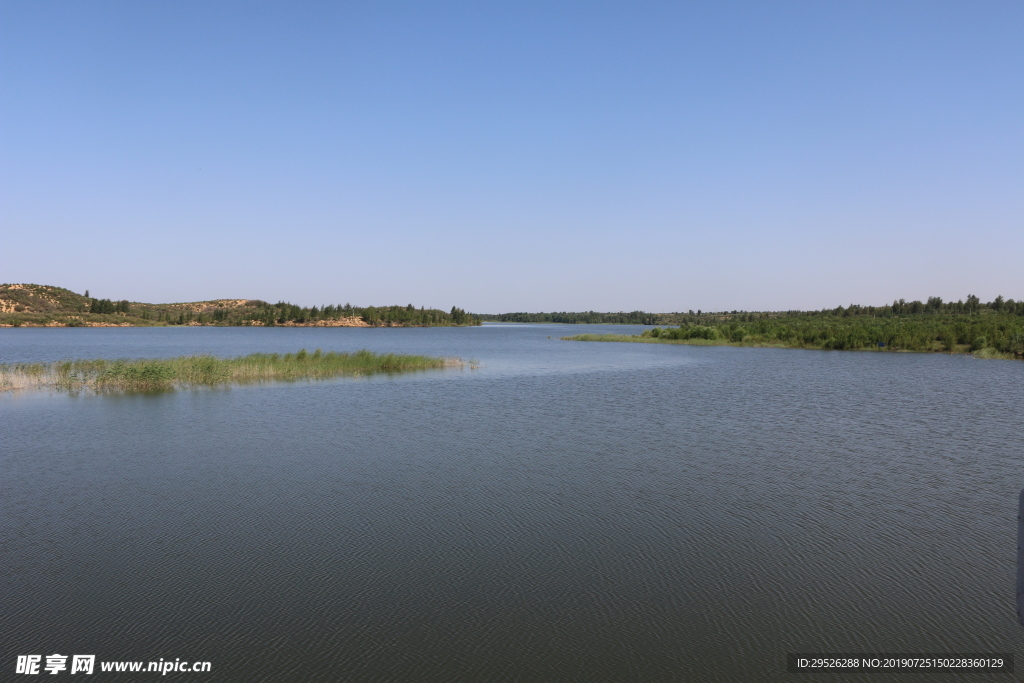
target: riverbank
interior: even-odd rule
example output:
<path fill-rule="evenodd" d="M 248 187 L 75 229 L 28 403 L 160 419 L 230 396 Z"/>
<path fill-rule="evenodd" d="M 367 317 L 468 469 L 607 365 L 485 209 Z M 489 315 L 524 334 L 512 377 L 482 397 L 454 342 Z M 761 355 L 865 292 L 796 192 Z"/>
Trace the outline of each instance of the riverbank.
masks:
<path fill-rule="evenodd" d="M 79 316 L 67 316 L 57 320 L 50 320 L 46 322 L 24 322 L 18 319 L 13 323 L 0 323 L 0 327 L 23 327 L 27 328 L 40 327 L 158 327 L 176 326 L 171 323 L 156 323 L 142 319 L 137 319 L 132 322 L 109 322 L 97 321 Z M 361 318 L 353 316 L 334 319 L 303 322 L 286 321 L 272 324 L 277 327 L 400 327 L 409 326 L 391 322 L 382 322 L 376 325 L 371 325 Z M 228 326 L 215 323 L 192 321 L 180 325 L 187 327 L 219 327 Z M 245 321 L 234 326 L 266 327 L 267 323 L 261 320 Z"/>
<path fill-rule="evenodd" d="M 644 335 L 600 334 L 584 334 L 559 338 L 568 341 L 664 344 L 775 348 L 824 350 L 838 350 L 825 344 L 788 343 L 778 340 L 759 340 L 755 339 L 735 341 L 720 337 L 709 339 L 699 337 L 683 339 L 658 336 L 649 336 L 651 331 L 645 331 Z M 1003 352 L 991 347 L 980 348 L 972 351 L 969 345 L 956 345 L 951 349 L 942 348 L 920 349 L 897 348 L 886 346 L 882 343 L 877 343 L 873 346 L 846 347 L 840 350 L 886 352 L 939 353 L 962 354 L 984 359 L 1024 360 L 1024 353 Z"/>
<path fill-rule="evenodd" d="M 322 352 L 319 348 L 312 354 L 303 349 L 293 354 L 259 353 L 233 358 L 219 358 L 207 355 L 185 356 L 167 359 L 73 360 L 48 363 L 25 363 L 0 365 L 0 391 L 25 390 L 91 391 L 98 393 L 129 393 L 280 380 L 325 379 L 334 377 L 398 372 L 464 366 L 460 359 L 414 355 L 378 354 L 365 350 L 352 353 Z"/>
<path fill-rule="evenodd" d="M 141 327 L 164 326 L 349 327 L 428 327 L 473 326 L 481 324 L 478 317 L 454 306 L 449 311 L 404 305 L 357 307 L 350 304 L 304 307 L 281 301 L 274 304 L 255 299 L 220 299 L 192 302 L 157 304 L 90 297 L 88 291 L 83 295 L 59 287 L 31 284 L 0 284 L 0 327 Z"/>

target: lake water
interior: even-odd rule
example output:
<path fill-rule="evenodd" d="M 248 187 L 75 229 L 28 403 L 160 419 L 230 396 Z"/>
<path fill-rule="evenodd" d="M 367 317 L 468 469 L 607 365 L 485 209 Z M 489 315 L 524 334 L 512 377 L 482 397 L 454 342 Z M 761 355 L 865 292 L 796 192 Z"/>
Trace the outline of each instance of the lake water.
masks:
<path fill-rule="evenodd" d="M 1024 484 L 1024 363 L 932 355 L 563 342 L 560 335 L 609 330 L 608 326 L 490 325 L 455 329 L 278 328 L 0 329 L 0 362 L 309 350 L 372 350 L 447 355 L 479 360 L 480 368 L 127 396 L 0 395 L 2 679 L 13 680 L 17 654 L 95 654 L 98 660 L 204 660 L 213 663 L 210 674 L 169 674 L 168 681 L 605 681 L 964 680 L 965 674 L 787 674 L 786 652 L 1014 652 L 1024 667 L 1024 631 L 1016 622 L 1014 598 L 1017 493 Z M 156 674 L 97 673 L 104 680 L 156 680 Z M 1010 675 L 966 675 L 1008 681 Z"/>

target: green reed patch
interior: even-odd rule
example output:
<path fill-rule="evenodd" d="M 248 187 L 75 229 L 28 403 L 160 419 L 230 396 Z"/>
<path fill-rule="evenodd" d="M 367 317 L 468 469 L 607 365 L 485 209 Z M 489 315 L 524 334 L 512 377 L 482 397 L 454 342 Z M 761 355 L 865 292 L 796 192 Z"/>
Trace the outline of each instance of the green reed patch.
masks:
<path fill-rule="evenodd" d="M 294 354 L 259 353 L 227 359 L 204 355 L 164 359 L 72 360 L 44 363 L 0 365 L 0 390 L 25 389 L 91 390 L 97 392 L 138 392 L 167 390 L 182 388 L 278 380 L 323 379 L 340 376 L 443 368 L 463 365 L 459 359 L 415 355 L 379 354 L 364 350 L 352 353 L 324 352 L 319 348 L 311 354 L 304 349 Z"/>

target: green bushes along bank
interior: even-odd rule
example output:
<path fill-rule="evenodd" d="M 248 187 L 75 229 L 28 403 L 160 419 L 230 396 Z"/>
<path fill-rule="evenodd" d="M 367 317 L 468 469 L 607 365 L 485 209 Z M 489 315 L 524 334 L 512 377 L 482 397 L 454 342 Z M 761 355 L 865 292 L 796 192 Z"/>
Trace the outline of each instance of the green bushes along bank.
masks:
<path fill-rule="evenodd" d="M 971 353 L 979 357 L 1024 359 L 1024 317 L 1010 312 L 990 312 L 986 315 L 974 314 L 898 315 L 883 317 L 828 315 L 792 315 L 776 318 L 759 318 L 753 313 L 746 319 L 736 315 L 724 320 L 703 319 L 700 323 L 685 323 L 673 328 L 655 328 L 638 335 L 579 335 L 562 339 L 578 341 L 607 341 L 712 345 L 757 346 L 816 349 Z"/>

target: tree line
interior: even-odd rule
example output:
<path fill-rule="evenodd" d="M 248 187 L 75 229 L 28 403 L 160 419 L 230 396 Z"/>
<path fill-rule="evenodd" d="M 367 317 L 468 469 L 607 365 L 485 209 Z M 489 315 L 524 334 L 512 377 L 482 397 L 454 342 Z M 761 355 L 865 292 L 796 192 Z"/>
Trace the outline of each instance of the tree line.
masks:
<path fill-rule="evenodd" d="M 348 303 L 306 307 L 282 301 L 273 304 L 259 300 L 249 300 L 236 306 L 231 302 L 199 302 L 188 304 L 154 304 L 90 297 L 88 292 L 83 296 L 61 288 L 37 285 L 0 285 L 0 300 L 10 312 L 0 316 L 0 324 L 44 324 L 54 321 L 71 326 L 79 326 L 88 322 L 172 325 L 258 325 L 313 324 L 345 318 L 357 318 L 371 326 L 463 326 L 480 324 L 480 317 L 454 306 L 449 311 L 404 305 L 359 307 Z M 89 314 L 89 318 L 83 321 L 82 314 Z"/>
<path fill-rule="evenodd" d="M 712 343 L 756 345 L 775 345 L 805 348 L 848 350 L 876 349 L 881 350 L 932 352 L 971 352 L 983 355 L 1024 357 L 1024 316 L 1017 305 L 986 306 L 967 312 L 926 311 L 882 314 L 845 314 L 850 310 L 805 313 L 771 317 L 748 314 L 683 322 L 675 328 L 645 330 L 639 337 L 673 341 L 703 340 Z M 905 310 L 914 311 L 912 304 Z"/>
<path fill-rule="evenodd" d="M 583 324 L 631 324 L 648 325 L 657 324 L 660 315 L 638 311 L 606 313 L 592 311 L 576 312 L 527 313 L 523 312 L 496 314 L 482 314 L 478 317 L 483 321 L 494 322 L 544 323 Z"/>
<path fill-rule="evenodd" d="M 102 299 L 90 298 L 89 313 L 98 314 L 127 313 L 131 310 L 130 301 L 124 300 L 114 302 L 109 299 Z"/>
<path fill-rule="evenodd" d="M 917 300 L 909 302 L 902 298 L 894 301 L 891 305 L 869 306 L 854 304 L 810 311 L 794 310 L 765 312 L 761 311 L 743 311 L 739 310 L 712 312 L 696 311 L 691 310 L 685 313 L 659 314 L 659 323 L 698 323 L 719 320 L 734 320 L 742 322 L 788 317 L 856 317 L 860 316 L 885 318 L 898 316 L 935 315 L 955 316 L 960 315 L 977 315 L 993 313 L 1024 316 L 1024 300 L 1006 299 L 1001 295 L 984 304 L 976 295 L 972 294 L 963 299 L 946 302 L 940 297 L 930 297 L 924 302 Z"/>
<path fill-rule="evenodd" d="M 180 322 L 173 319 L 173 315 L 167 322 L 185 324 L 194 320 L 202 324 L 247 325 L 258 324 L 266 326 L 293 324 L 314 324 L 320 321 L 332 321 L 347 318 L 358 318 L 372 326 L 449 326 L 480 325 L 480 319 L 455 306 L 448 312 L 438 309 L 417 308 L 411 304 L 406 305 L 357 307 L 350 304 L 303 307 L 282 300 L 274 304 L 253 300 L 240 307 L 223 307 L 201 314 L 179 313 Z"/>

